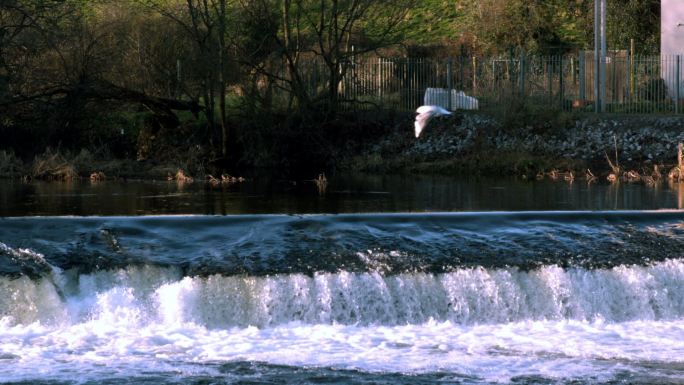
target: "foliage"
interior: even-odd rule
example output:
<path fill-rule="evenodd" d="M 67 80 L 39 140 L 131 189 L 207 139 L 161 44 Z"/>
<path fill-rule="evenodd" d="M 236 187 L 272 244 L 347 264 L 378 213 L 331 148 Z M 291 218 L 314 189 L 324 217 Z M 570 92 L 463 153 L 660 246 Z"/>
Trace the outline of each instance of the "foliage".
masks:
<path fill-rule="evenodd" d="M 666 82 L 661 78 L 652 78 L 645 81 L 645 84 L 641 87 L 645 90 L 644 99 L 651 102 L 662 102 L 668 98 L 668 88 Z"/>
<path fill-rule="evenodd" d="M 332 163 L 338 146 L 352 140 L 355 128 L 339 124 L 342 79 L 363 54 L 408 55 L 419 53 L 450 55 L 510 54 L 515 51 L 544 54 L 562 53 L 592 47 L 593 0 L 110 0 L 4 0 L 0 2 L 0 136 L 0 150 L 14 150 L 18 159 L 28 161 L 51 145 L 74 154 L 86 148 L 93 156 L 134 157 L 147 145 L 158 158 L 174 152 L 173 147 L 201 146 L 202 151 L 183 151 L 198 159 L 203 156 L 237 165 L 240 159 L 253 166 L 268 164 L 285 168 L 306 163 L 307 152 L 324 166 Z M 608 48 L 626 48 L 630 39 L 635 39 L 639 53 L 649 53 L 658 49 L 658 0 L 608 0 Z M 525 105 L 505 112 L 509 120 L 530 119 L 535 112 Z M 199 159 L 190 166 L 197 170 L 206 166 Z M 662 95 L 652 95 L 651 100 L 660 100 Z M 321 126 L 337 128 L 326 131 Z"/>
<path fill-rule="evenodd" d="M 511 130 L 526 127 L 540 134 L 545 134 L 550 132 L 563 133 L 574 124 L 577 118 L 573 113 L 567 111 L 556 104 L 549 105 L 547 101 L 534 101 L 527 98 L 511 98 L 500 105 L 498 109 L 491 112 L 501 120 L 504 129 Z"/>
<path fill-rule="evenodd" d="M 657 54 L 659 50 L 660 34 L 660 0 L 613 0 L 608 2 L 607 13 L 607 41 L 609 46 L 618 49 L 628 49 L 630 46 L 630 40 L 635 39 L 636 53 L 641 54 Z"/>

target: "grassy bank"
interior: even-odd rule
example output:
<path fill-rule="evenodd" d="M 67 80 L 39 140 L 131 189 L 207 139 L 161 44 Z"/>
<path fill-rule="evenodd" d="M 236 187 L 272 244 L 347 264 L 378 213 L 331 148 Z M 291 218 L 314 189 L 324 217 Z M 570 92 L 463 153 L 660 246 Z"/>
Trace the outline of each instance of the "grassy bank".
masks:
<path fill-rule="evenodd" d="M 420 174 L 430 173 L 469 176 L 486 176 L 499 177 L 514 176 L 526 178 L 535 176 L 548 170 L 578 170 L 587 169 L 586 161 L 558 158 L 547 155 L 538 155 L 527 152 L 501 151 L 493 154 L 492 150 L 483 149 L 460 157 L 427 159 L 422 157 L 406 157 L 400 156 L 384 158 L 378 155 L 366 155 L 353 157 L 348 163 L 342 166 L 347 170 L 356 170 L 373 173 L 397 173 Z"/>
<path fill-rule="evenodd" d="M 665 174 L 677 163 L 674 147 L 669 146 L 666 154 L 657 159 L 647 153 L 649 143 L 657 140 L 660 134 L 678 130 L 679 121 L 673 121 L 649 131 L 642 137 L 635 137 L 632 144 L 612 140 L 623 131 L 635 132 L 648 122 L 627 115 L 606 119 L 579 115 L 548 109 L 531 109 L 523 104 L 494 112 L 458 113 L 449 118 L 432 120 L 423 135 L 417 139 L 413 135 L 413 113 L 373 110 L 338 114 L 333 118 L 324 114 L 254 114 L 248 117 L 235 114 L 230 119 L 231 139 L 227 156 L 220 154 L 217 136 L 210 131 L 206 122 L 188 114 L 171 126 L 149 114 L 140 113 L 109 116 L 98 126 L 96 121 L 90 121 L 76 132 L 78 139 L 62 143 L 59 147 L 36 146 L 27 151 L 17 151 L 33 141 L 40 144 L 40 138 L 26 137 L 24 142 L 0 150 L 0 177 L 47 180 L 98 179 L 175 179 L 178 174 L 198 180 L 216 181 L 228 176 L 262 176 L 283 179 L 310 179 L 322 173 L 353 172 L 423 174 L 432 173 L 457 175 L 536 178 L 545 175 L 557 176 L 572 173 L 573 177 L 587 175 L 589 170 L 601 180 L 616 172 L 606 155 L 621 167 L 617 177 L 630 171 L 650 176 L 656 165 Z M 590 143 L 571 137 L 579 129 L 604 135 Z M 547 143 L 564 143 L 573 140 L 572 144 L 559 150 Z M 627 155 L 613 154 L 618 148 L 635 149 Z"/>

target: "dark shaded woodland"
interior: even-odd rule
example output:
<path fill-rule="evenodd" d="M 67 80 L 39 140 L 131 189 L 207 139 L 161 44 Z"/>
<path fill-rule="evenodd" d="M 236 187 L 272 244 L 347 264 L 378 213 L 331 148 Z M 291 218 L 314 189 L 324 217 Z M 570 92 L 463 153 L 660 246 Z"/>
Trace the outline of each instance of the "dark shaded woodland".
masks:
<path fill-rule="evenodd" d="M 508 54 L 512 52 L 560 54 L 592 47 L 593 0 L 460 0 L 456 1 L 420 0 L 2 0 L 0 10 L 0 151 L 26 163 L 48 151 L 74 155 L 85 151 L 96 159 L 125 159 L 137 162 L 184 164 L 192 173 L 231 172 L 266 169 L 287 173 L 331 169 L 344 151 L 354 151 L 370 136 L 381 136 L 399 118 L 396 113 L 365 108 L 363 112 L 351 114 L 349 106 L 363 101 L 343 100 L 338 90 L 352 59 L 366 55 L 393 57 L 433 57 Z M 609 48 L 626 48 L 634 38 L 639 53 L 658 53 L 659 1 L 655 0 L 609 0 Z"/>

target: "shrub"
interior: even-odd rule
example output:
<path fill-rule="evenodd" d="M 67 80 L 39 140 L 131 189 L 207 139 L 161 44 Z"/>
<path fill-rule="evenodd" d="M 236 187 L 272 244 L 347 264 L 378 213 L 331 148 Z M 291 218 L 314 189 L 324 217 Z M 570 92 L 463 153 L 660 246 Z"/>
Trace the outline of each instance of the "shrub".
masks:
<path fill-rule="evenodd" d="M 23 163 L 20 159 L 16 157 L 13 151 L 2 150 L 0 153 L 0 177 L 17 177 L 23 174 L 24 167 Z"/>

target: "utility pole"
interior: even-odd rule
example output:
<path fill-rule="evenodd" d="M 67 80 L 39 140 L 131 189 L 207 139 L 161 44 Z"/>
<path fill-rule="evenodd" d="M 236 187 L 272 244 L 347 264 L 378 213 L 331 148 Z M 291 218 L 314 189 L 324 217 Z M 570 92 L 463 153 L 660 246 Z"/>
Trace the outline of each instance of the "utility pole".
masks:
<path fill-rule="evenodd" d="M 607 55 L 605 34 L 606 30 L 606 0 L 594 0 L 594 86 L 595 112 L 601 112 L 605 109 L 606 87 L 606 59 Z"/>
<path fill-rule="evenodd" d="M 606 0 L 601 0 L 601 24 L 600 28 L 601 32 L 601 52 L 600 75 L 600 95 L 601 107 L 600 111 L 605 113 L 606 105 L 606 63 L 608 55 L 606 44 L 606 26 L 607 28 L 606 19 Z"/>

